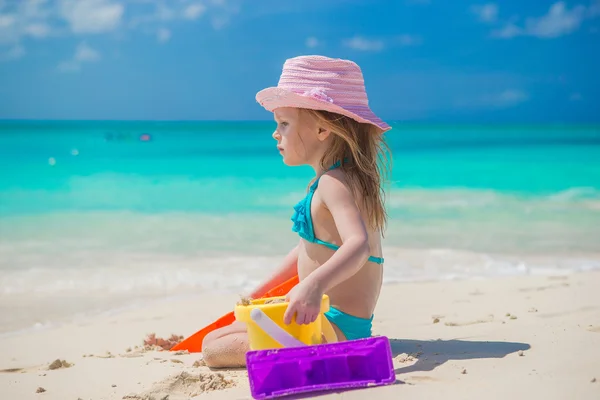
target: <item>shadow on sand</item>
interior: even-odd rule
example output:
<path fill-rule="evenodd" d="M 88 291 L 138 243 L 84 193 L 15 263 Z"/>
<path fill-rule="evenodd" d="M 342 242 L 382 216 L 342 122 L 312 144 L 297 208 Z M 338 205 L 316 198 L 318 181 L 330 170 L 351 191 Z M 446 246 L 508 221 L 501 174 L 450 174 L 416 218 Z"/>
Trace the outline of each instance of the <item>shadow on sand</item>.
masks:
<path fill-rule="evenodd" d="M 405 367 L 395 369 L 395 374 L 403 374 L 418 371 L 430 371 L 442 364 L 450 360 L 463 360 L 483 358 L 502 358 L 509 354 L 530 349 L 530 345 L 525 343 L 490 341 L 443 340 L 439 339 L 434 341 L 426 341 L 406 339 L 390 339 L 392 351 L 394 357 L 404 353 L 411 355 L 415 355 L 418 360 L 415 364 Z"/>

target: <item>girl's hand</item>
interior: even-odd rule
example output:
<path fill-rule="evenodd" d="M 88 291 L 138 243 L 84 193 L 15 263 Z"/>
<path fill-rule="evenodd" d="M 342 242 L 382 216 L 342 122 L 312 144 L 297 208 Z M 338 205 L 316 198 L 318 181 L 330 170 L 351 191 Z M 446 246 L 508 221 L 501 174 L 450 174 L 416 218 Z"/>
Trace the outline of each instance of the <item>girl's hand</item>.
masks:
<path fill-rule="evenodd" d="M 288 307 L 284 315 L 284 323 L 289 325 L 292 321 L 295 313 L 296 317 L 295 320 L 297 324 L 308 324 L 314 322 L 320 314 L 320 309 L 323 293 L 323 291 L 318 289 L 317 285 L 306 279 L 299 283 L 287 294 L 286 299 L 289 303 Z"/>

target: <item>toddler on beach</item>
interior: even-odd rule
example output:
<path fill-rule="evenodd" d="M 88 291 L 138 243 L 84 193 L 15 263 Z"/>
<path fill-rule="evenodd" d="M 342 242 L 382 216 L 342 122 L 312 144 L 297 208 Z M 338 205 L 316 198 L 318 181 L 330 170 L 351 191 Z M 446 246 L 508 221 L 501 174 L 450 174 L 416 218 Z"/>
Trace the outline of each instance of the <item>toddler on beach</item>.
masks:
<path fill-rule="evenodd" d="M 294 206 L 292 230 L 300 235 L 300 243 L 290 251 L 274 274 L 248 297 L 259 298 L 270 288 L 298 275 L 300 282 L 287 295 L 288 307 L 283 320 L 288 324 L 295 318 L 297 324 L 308 324 L 318 319 L 323 293 L 329 295 L 331 307 L 325 315 L 328 326 L 323 329 L 333 329 L 338 341 L 371 337 L 373 314 L 382 286 L 383 264 L 381 240 L 387 217 L 384 206 L 383 179 L 388 169 L 389 153 L 382 134 L 392 128 L 370 111 L 361 70 L 353 61 L 317 56 L 300 56 L 286 61 L 277 87 L 266 88 L 256 95 L 257 101 L 267 110 L 273 112 L 277 127 L 272 135 L 285 164 L 289 166 L 311 165 L 315 172 L 315 178 L 309 185 L 306 196 Z M 249 348 L 245 323 L 237 322 L 209 333 L 203 340 L 203 355 L 207 366 L 215 368 L 245 366 L 245 354 Z"/>

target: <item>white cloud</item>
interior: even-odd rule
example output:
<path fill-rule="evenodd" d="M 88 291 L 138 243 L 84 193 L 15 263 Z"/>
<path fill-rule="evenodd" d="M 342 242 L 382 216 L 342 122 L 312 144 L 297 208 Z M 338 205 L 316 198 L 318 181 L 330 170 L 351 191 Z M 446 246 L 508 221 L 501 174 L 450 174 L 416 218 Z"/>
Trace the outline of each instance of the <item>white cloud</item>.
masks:
<path fill-rule="evenodd" d="M 229 17 L 223 16 L 216 16 L 211 19 L 211 24 L 215 30 L 219 30 L 226 26 L 229 22 L 230 21 Z"/>
<path fill-rule="evenodd" d="M 475 14 L 481 22 L 492 23 L 496 21 L 498 16 L 498 6 L 494 3 L 488 3 L 483 5 L 474 5 L 470 7 L 471 12 Z"/>
<path fill-rule="evenodd" d="M 206 14 L 210 15 L 208 21 L 215 29 L 220 29 L 229 24 L 233 15 L 239 13 L 241 8 L 241 0 L 68 0 L 0 0 L 0 45 L 20 45 L 22 41 L 31 38 L 39 39 L 106 33 L 117 31 L 126 26 L 132 29 L 140 29 L 149 34 L 156 35 L 160 28 L 173 30 L 165 24 L 183 21 L 196 21 Z M 159 42 L 169 41 L 164 32 L 157 37 Z"/>
<path fill-rule="evenodd" d="M 72 59 L 61 62 L 58 66 L 58 70 L 62 72 L 75 72 L 80 70 L 83 63 L 97 62 L 101 57 L 100 53 L 92 48 L 84 42 L 81 42 L 77 47 Z"/>
<path fill-rule="evenodd" d="M 343 41 L 344 45 L 353 49 L 361 51 L 374 51 L 374 52 L 383 50 L 385 46 L 384 42 L 381 40 L 372 40 L 359 36 L 354 37 Z"/>
<path fill-rule="evenodd" d="M 423 43 L 422 37 L 415 35 L 404 34 L 399 36 L 396 39 L 397 43 L 401 46 L 417 46 Z"/>
<path fill-rule="evenodd" d="M 318 47 L 320 43 L 319 40 L 315 37 L 310 37 L 308 38 L 307 38 L 305 43 L 307 47 L 312 48 Z"/>
<path fill-rule="evenodd" d="M 77 48 L 75 53 L 74 60 L 81 62 L 94 62 L 100 60 L 100 53 L 90 47 L 85 43 L 81 43 Z"/>
<path fill-rule="evenodd" d="M 168 6 L 161 1 L 152 0 L 148 2 L 154 6 L 154 10 L 153 14 L 139 15 L 133 18 L 130 23 L 133 28 L 141 24 L 151 24 L 157 22 L 161 22 L 161 23 L 179 20 L 196 20 L 202 16 L 206 10 L 206 7 L 200 3 L 196 3 L 179 6 L 173 2 L 170 2 Z"/>
<path fill-rule="evenodd" d="M 518 90 L 510 89 L 503 92 L 498 96 L 498 100 L 503 103 L 507 103 L 511 104 L 524 102 L 524 101 L 528 100 L 529 96 L 525 92 Z"/>
<path fill-rule="evenodd" d="M 558 2 L 551 6 L 548 14 L 539 18 L 529 18 L 526 23 L 527 32 L 533 36 L 549 38 L 561 36 L 572 32 L 578 29 L 585 15 L 585 6 L 576 6 L 572 9 L 568 10 L 564 2 Z"/>
<path fill-rule="evenodd" d="M 600 2 L 596 1 L 587 8 L 581 5 L 574 6 L 570 10 L 565 3 L 561 1 L 553 4 L 550 8 L 547 14 L 540 17 L 531 17 L 526 19 L 523 27 L 516 25 L 513 20 L 500 29 L 492 32 L 493 37 L 508 39 L 518 36 L 531 36 L 539 38 L 555 38 L 569 34 L 579 29 L 586 17 L 594 17 L 600 14 Z"/>
<path fill-rule="evenodd" d="M 212 0 L 208 6 L 206 1 L 203 3 L 197 1 L 191 2 L 187 0 L 164 2 L 160 0 L 150 0 L 146 1 L 154 7 L 154 11 L 149 14 L 136 15 L 129 23 L 130 27 L 135 28 L 141 25 L 152 25 L 157 22 L 166 23 L 164 22 L 189 21 L 196 21 L 206 14 L 210 15 L 210 23 L 216 31 L 229 24 L 231 15 L 239 12 L 239 7 L 236 3 L 230 4 L 226 1 Z"/>
<path fill-rule="evenodd" d="M 581 101 L 583 98 L 581 94 L 576 92 L 577 93 L 572 93 L 569 98 L 570 101 Z"/>
<path fill-rule="evenodd" d="M 8 28 L 12 27 L 15 23 L 15 15 L 6 14 L 4 15 L 0 15 L 0 29 L 4 28 Z"/>
<path fill-rule="evenodd" d="M 0 53 L 0 62 L 12 61 L 20 58 L 24 56 L 26 52 L 24 48 L 20 45 L 16 45 L 4 53 Z"/>
<path fill-rule="evenodd" d="M 165 43 L 170 40 L 171 36 L 172 36 L 171 31 L 165 28 L 162 28 L 157 31 L 157 41 L 160 43 Z"/>
<path fill-rule="evenodd" d="M 482 105 L 488 105 L 495 108 L 505 108 L 515 106 L 519 104 L 523 103 L 529 100 L 529 95 L 523 91 L 516 89 L 508 89 L 500 93 L 492 95 L 484 96 L 482 100 Z"/>
<path fill-rule="evenodd" d="M 0 10 L 4 8 L 11 11 L 0 14 L 0 43 L 10 43 L 18 45 L 23 36 L 29 36 L 37 38 L 43 38 L 51 35 L 53 31 L 46 21 L 51 14 L 52 7 L 56 5 L 46 0 L 25 0 L 12 3 L 12 7 L 6 7 L 6 3 L 0 3 Z"/>
<path fill-rule="evenodd" d="M 75 72 L 80 70 L 80 64 L 72 60 L 68 60 L 70 61 L 64 61 L 60 63 L 59 64 L 57 68 L 60 72 Z"/>
<path fill-rule="evenodd" d="M 162 3 L 156 3 L 153 1 L 149 1 L 155 8 L 152 14 L 141 14 L 137 15 L 130 20 L 129 25 L 132 28 L 136 28 L 140 25 L 148 24 L 152 24 L 158 22 L 162 23 L 174 20 L 177 16 L 176 12 L 172 9 L 166 6 Z"/>
<path fill-rule="evenodd" d="M 19 39 L 19 35 L 16 22 L 17 22 L 16 15 L 6 14 L 0 14 L 0 43 L 8 43 L 15 42 Z"/>
<path fill-rule="evenodd" d="M 199 3 L 195 3 L 190 5 L 185 8 L 183 12 L 184 18 L 188 19 L 189 20 L 195 20 L 199 18 L 206 10 L 205 6 Z"/>
<path fill-rule="evenodd" d="M 124 12 L 124 5 L 110 0 L 61 0 L 60 7 L 60 12 L 64 19 L 68 21 L 72 31 L 75 33 L 99 33 L 113 31 L 120 25 Z"/>
<path fill-rule="evenodd" d="M 50 26 L 44 23 L 31 23 L 24 28 L 24 32 L 28 35 L 37 38 L 44 38 L 50 35 L 51 31 Z"/>
<path fill-rule="evenodd" d="M 511 22 L 511 23 L 506 24 L 503 28 L 496 30 L 492 32 L 492 36 L 494 37 L 506 39 L 512 38 L 523 34 L 523 29 Z"/>
<path fill-rule="evenodd" d="M 399 47 L 417 46 L 423 44 L 423 40 L 419 35 L 402 34 L 397 36 L 383 39 L 368 39 L 358 35 L 350 39 L 343 40 L 343 45 L 358 51 L 365 51 L 378 52 L 383 50 L 388 47 L 401 46 Z M 307 41 L 307 47 L 309 44 L 307 39 Z"/>
<path fill-rule="evenodd" d="M 212 0 L 211 2 L 212 6 L 207 9 L 207 15 L 209 16 L 211 25 L 215 30 L 219 30 L 230 24 L 232 19 L 235 15 L 240 13 L 241 9 L 242 0 Z"/>
<path fill-rule="evenodd" d="M 175 19 L 177 16 L 177 12 L 173 9 L 167 6 L 163 3 L 162 2 L 157 4 L 156 12 L 156 16 L 159 21 L 169 21 Z"/>
<path fill-rule="evenodd" d="M 44 7 L 50 2 L 47 0 L 26 0 L 22 2 L 23 12 L 27 17 L 32 18 L 44 18 L 48 17 L 50 13 L 49 9 Z"/>
<path fill-rule="evenodd" d="M 591 18 L 598 16 L 600 16 L 600 0 L 595 0 L 590 6 L 588 10 L 588 16 Z"/>
<path fill-rule="evenodd" d="M 7 29 L 12 27 L 15 25 L 16 19 L 14 15 L 8 14 L 0 14 L 0 29 Z"/>

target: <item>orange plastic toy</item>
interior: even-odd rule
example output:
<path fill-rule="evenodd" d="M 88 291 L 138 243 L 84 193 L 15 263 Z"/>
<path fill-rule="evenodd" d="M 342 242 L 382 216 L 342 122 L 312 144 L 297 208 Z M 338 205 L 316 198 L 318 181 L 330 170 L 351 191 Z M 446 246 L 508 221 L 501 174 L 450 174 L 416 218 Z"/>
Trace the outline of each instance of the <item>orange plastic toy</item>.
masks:
<path fill-rule="evenodd" d="M 186 350 L 191 353 L 202 351 L 202 343 L 205 336 L 209 333 L 215 330 L 232 324 L 235 320 L 234 312 L 233 311 L 226 314 L 218 319 L 171 348 L 171 351 L 179 351 Z M 292 288 L 298 284 L 299 280 L 298 275 L 268 291 L 260 298 L 285 296 Z"/>

